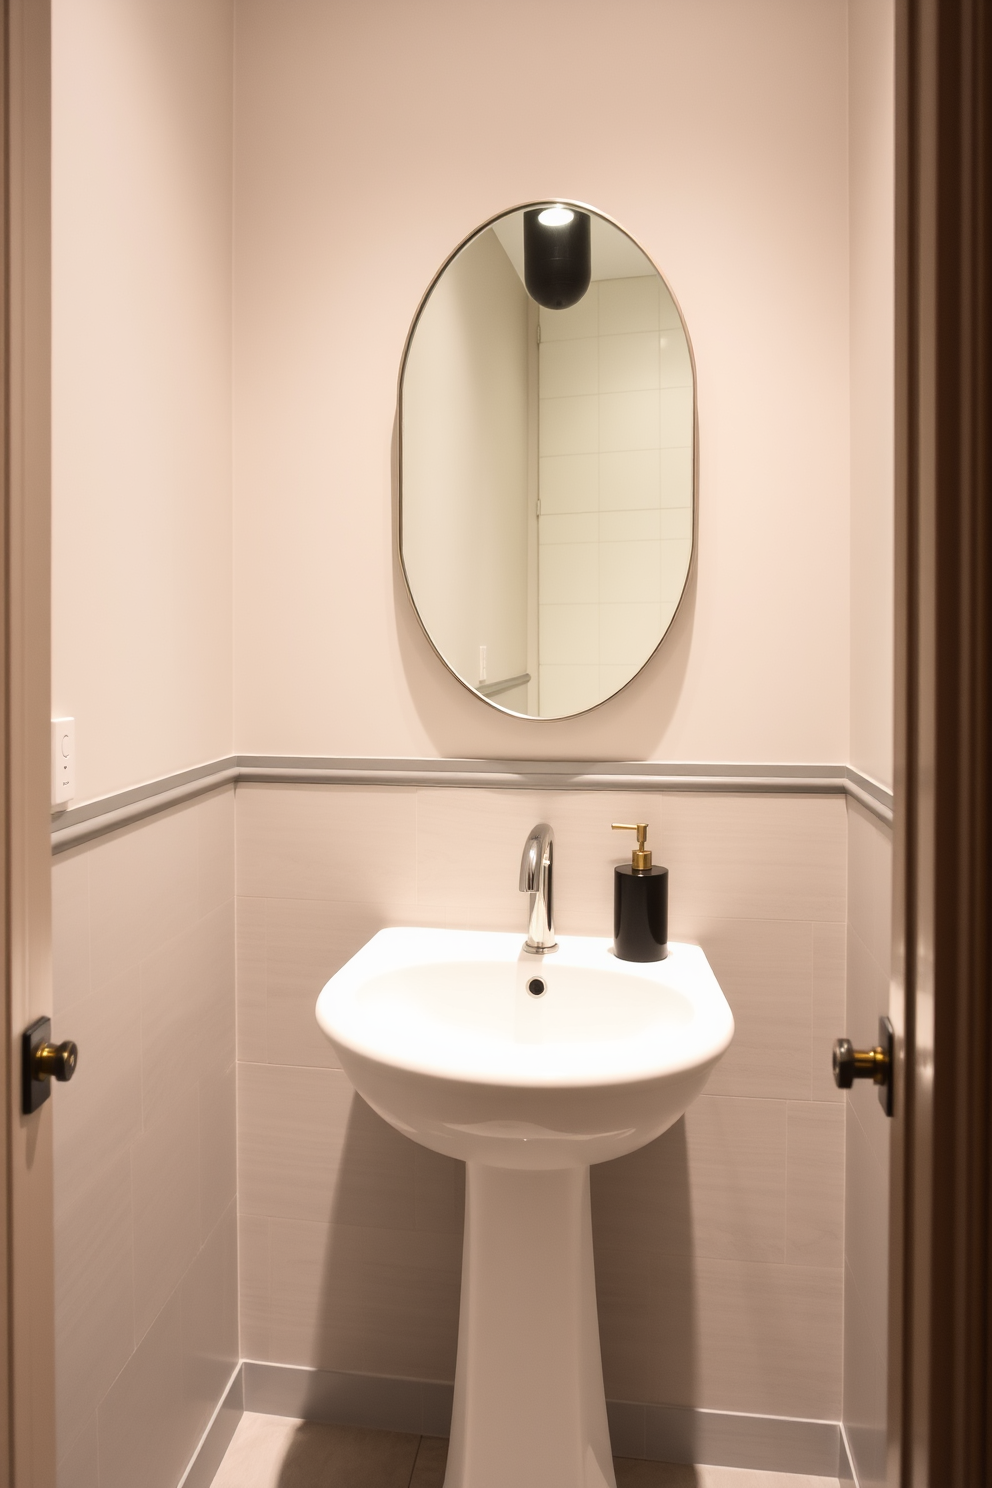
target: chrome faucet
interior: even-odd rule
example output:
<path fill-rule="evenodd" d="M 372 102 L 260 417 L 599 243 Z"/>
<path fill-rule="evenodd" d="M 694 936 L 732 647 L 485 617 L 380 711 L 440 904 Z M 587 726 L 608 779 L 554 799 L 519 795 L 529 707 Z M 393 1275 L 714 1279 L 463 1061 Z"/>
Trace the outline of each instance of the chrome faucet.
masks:
<path fill-rule="evenodd" d="M 543 822 L 533 827 L 525 844 L 521 861 L 519 887 L 522 892 L 531 894 L 528 933 L 523 950 L 535 954 L 545 954 L 557 950 L 553 920 L 553 856 L 554 836 L 552 826 Z"/>

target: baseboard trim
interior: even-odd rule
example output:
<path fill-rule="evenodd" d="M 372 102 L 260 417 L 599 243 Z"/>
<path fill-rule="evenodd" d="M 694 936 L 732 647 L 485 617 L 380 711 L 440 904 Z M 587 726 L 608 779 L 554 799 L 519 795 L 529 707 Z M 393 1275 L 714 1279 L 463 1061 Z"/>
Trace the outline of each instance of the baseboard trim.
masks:
<path fill-rule="evenodd" d="M 453 1389 L 450 1383 L 317 1370 L 245 1359 L 240 1366 L 179 1488 L 208 1488 L 244 1410 L 326 1423 L 438 1436 L 449 1435 Z M 607 1406 L 614 1455 L 684 1464 L 703 1464 L 833 1477 L 857 1485 L 842 1426 L 834 1422 L 612 1400 Z"/>
<path fill-rule="evenodd" d="M 177 1488 L 209 1488 L 212 1483 L 244 1412 L 243 1389 L 243 1365 L 239 1363 L 223 1395 Z"/>
<path fill-rule="evenodd" d="M 214 790 L 240 783 L 298 785 L 312 784 L 417 788 L 429 787 L 526 790 L 647 791 L 779 795 L 847 795 L 888 825 L 892 820 L 892 792 L 846 765 L 809 765 L 538 760 L 533 761 L 449 759 L 325 758 L 244 755 L 226 757 L 71 808 L 52 819 L 51 852 L 58 854 Z"/>

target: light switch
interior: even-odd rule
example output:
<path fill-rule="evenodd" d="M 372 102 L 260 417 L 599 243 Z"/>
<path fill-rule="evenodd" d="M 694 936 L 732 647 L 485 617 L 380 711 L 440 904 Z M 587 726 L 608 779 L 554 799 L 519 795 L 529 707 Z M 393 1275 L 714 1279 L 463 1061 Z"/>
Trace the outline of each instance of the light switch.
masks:
<path fill-rule="evenodd" d="M 51 721 L 52 786 L 51 801 L 53 807 L 65 807 L 73 799 L 75 774 L 74 718 L 58 718 Z"/>

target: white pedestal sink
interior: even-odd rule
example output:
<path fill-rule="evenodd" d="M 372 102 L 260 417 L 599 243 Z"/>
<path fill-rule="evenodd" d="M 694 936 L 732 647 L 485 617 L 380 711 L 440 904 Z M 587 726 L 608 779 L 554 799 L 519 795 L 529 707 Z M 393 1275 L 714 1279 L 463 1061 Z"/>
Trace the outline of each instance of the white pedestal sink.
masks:
<path fill-rule="evenodd" d="M 666 961 L 644 964 L 619 961 L 606 940 L 562 936 L 554 956 L 524 954 L 520 935 L 404 928 L 381 931 L 326 984 L 317 1002 L 317 1018 L 359 1093 L 385 1120 L 420 1143 L 467 1162 L 466 1222 L 453 1420 L 444 1488 L 615 1488 L 603 1386 L 595 1292 L 589 1195 L 589 1164 L 629 1153 L 667 1130 L 697 1096 L 733 1036 L 733 1017 L 701 949 L 672 943 Z"/>

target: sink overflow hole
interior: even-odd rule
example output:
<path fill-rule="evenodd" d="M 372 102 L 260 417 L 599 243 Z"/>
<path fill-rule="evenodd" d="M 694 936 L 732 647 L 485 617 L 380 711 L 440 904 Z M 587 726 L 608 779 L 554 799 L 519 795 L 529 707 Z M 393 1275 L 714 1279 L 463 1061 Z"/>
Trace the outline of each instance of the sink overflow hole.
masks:
<path fill-rule="evenodd" d="M 542 978 L 534 977 L 527 982 L 527 989 L 530 994 L 536 997 L 543 995 L 546 989 L 546 983 Z"/>

